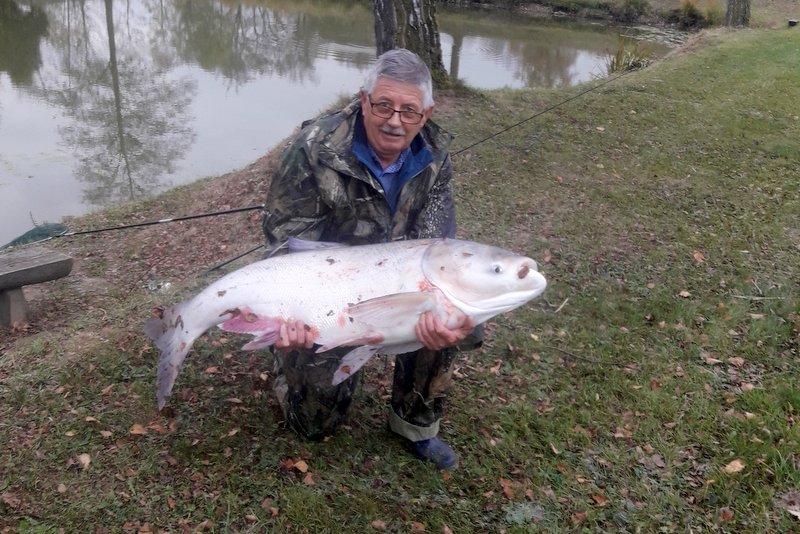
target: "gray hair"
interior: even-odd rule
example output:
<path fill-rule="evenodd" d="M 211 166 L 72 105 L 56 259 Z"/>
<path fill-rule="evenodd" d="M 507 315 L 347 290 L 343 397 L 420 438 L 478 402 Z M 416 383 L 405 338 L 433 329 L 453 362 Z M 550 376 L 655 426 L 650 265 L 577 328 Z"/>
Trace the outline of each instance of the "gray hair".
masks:
<path fill-rule="evenodd" d="M 379 78 L 382 77 L 399 82 L 415 85 L 420 89 L 423 99 L 423 107 L 427 109 L 434 105 L 431 74 L 425 62 L 416 54 L 406 49 L 400 48 L 387 51 L 377 58 L 367 74 L 364 84 L 364 89 L 367 94 L 371 94 Z"/>

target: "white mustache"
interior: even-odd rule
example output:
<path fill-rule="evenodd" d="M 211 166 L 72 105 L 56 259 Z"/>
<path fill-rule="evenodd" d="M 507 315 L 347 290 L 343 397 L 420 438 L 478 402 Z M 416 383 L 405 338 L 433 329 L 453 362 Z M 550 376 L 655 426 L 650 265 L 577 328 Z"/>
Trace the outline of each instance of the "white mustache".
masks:
<path fill-rule="evenodd" d="M 392 127 L 388 125 L 383 125 L 378 129 L 384 133 L 392 135 L 404 136 L 405 132 L 403 128 L 399 127 Z"/>

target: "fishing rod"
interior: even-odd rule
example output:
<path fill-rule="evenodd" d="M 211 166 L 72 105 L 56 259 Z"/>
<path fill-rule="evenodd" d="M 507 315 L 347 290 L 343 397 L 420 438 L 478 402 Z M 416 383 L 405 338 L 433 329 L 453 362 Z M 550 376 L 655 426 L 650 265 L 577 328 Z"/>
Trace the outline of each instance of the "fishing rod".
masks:
<path fill-rule="evenodd" d="M 181 216 L 128 224 L 78 231 L 67 231 L 52 235 L 45 238 L 33 241 L 21 243 L 13 247 L 24 247 L 40 244 L 58 238 L 93 234 L 112 231 L 150 226 L 160 224 L 183 221 L 228 214 L 250 211 L 265 208 L 264 204 L 255 205 L 211 212 Z M 9 247 L 7 245 L 2 248 Z"/>
<path fill-rule="evenodd" d="M 160 219 L 138 223 L 128 224 L 81 231 L 74 231 L 56 235 L 54 238 L 67 237 L 113 231 L 131 228 L 135 228 L 167 223 L 184 221 L 227 214 L 250 211 L 265 208 L 264 204 L 249 206 L 191 215 Z"/>

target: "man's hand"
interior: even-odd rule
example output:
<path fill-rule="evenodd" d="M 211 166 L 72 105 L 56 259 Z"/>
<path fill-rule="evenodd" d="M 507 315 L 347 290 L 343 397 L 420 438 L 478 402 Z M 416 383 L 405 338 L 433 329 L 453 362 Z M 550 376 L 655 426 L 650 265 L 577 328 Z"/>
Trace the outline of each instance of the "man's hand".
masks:
<path fill-rule="evenodd" d="M 293 350 L 302 348 L 309 349 L 314 345 L 314 339 L 318 336 L 306 325 L 301 321 L 291 321 L 289 322 L 283 321 L 280 328 L 279 338 L 275 345 L 277 349 Z"/>
<path fill-rule="evenodd" d="M 475 324 L 472 318 L 459 311 L 455 311 L 450 317 L 456 319 L 455 325 L 451 328 L 446 326 L 442 321 L 439 316 L 429 312 L 423 313 L 415 327 L 415 332 L 418 339 L 427 348 L 433 350 L 440 350 L 454 345 L 466 338 L 475 329 Z"/>

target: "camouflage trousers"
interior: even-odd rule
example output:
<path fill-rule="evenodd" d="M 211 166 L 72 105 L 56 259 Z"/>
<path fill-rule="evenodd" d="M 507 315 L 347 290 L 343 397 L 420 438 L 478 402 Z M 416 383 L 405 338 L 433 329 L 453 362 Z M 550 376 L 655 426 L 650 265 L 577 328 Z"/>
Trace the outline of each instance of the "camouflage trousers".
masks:
<path fill-rule="evenodd" d="M 344 419 L 361 376 L 361 370 L 355 373 L 345 381 L 335 386 L 331 385 L 333 375 L 347 349 L 335 350 L 318 354 L 311 350 L 275 351 L 277 377 L 274 384 L 274 390 L 286 416 L 288 424 L 297 432 L 309 439 L 318 440 L 330 435 Z M 389 425 L 392 431 L 412 441 L 428 439 L 437 435 L 444 408 L 445 394 L 451 385 L 457 349 L 453 348 L 436 351 L 424 349 L 396 356 L 389 419 Z"/>

